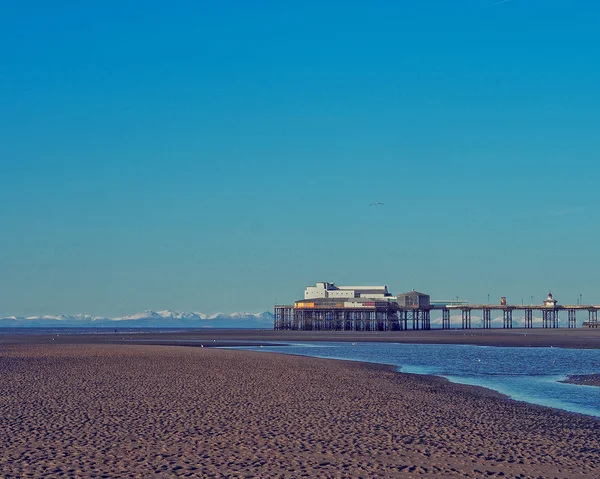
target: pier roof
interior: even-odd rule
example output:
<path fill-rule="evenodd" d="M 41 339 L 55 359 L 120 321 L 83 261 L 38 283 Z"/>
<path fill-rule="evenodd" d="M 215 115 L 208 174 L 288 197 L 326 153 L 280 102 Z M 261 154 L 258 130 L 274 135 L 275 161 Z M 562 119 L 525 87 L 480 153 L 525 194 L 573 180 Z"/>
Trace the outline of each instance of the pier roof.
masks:
<path fill-rule="evenodd" d="M 410 291 L 398 294 L 398 296 L 407 295 L 416 295 L 414 294 L 421 296 L 429 296 L 428 294 L 420 292 L 415 290 L 412 290 Z"/>

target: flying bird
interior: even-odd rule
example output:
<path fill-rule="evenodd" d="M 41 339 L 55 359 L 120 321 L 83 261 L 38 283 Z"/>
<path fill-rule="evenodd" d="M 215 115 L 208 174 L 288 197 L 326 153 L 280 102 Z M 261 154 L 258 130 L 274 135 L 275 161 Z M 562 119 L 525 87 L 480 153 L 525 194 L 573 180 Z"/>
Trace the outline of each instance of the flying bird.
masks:
<path fill-rule="evenodd" d="M 375 203 L 371 203 L 370 206 L 374 206 L 376 207 L 382 205 L 384 205 L 384 203 L 380 202 L 373 202 Z"/>

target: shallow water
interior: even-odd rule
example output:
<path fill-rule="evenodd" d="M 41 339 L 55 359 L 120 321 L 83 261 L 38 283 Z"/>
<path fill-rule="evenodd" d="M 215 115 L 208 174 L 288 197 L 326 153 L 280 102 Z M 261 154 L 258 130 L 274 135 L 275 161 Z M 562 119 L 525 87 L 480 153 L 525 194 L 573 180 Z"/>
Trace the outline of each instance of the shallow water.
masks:
<path fill-rule="evenodd" d="M 467 345 L 409 344 L 391 343 L 290 343 L 284 346 L 241 347 L 237 349 L 295 354 L 316 357 L 348 360 L 395 365 L 401 372 L 434 375 L 444 377 L 453 382 L 486 387 L 518 400 L 584 414 L 600 417 L 600 387 L 569 384 L 558 382 L 568 375 L 600 373 L 600 350 L 585 349 L 488 347 Z"/>

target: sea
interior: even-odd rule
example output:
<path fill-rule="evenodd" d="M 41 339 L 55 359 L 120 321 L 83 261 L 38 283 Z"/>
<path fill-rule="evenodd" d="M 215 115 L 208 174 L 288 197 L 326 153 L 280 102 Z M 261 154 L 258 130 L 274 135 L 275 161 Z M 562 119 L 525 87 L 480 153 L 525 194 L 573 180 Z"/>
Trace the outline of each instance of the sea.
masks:
<path fill-rule="evenodd" d="M 567 376 L 600 373 L 600 349 L 581 349 L 521 347 L 498 347 L 466 345 L 382 343 L 339 343 L 315 342 L 311 343 L 287 343 L 283 345 L 247 346 L 234 348 L 268 353 L 270 352 L 353 361 L 392 365 L 404 373 L 441 376 L 452 382 L 483 387 L 494 390 L 516 400 L 592 416 L 600 417 L 600 387 L 562 383 Z"/>

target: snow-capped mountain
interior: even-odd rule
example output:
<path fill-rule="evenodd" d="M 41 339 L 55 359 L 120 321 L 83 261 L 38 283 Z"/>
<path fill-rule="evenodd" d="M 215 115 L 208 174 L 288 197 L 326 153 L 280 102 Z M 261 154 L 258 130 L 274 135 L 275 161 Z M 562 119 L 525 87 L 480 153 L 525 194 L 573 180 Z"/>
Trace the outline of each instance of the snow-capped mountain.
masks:
<path fill-rule="evenodd" d="M 169 310 L 163 310 L 155 312 L 154 311 L 146 310 L 146 311 L 127 316 L 112 318 L 115 321 L 127 321 L 144 320 L 157 319 L 182 320 L 195 321 L 208 319 L 207 315 L 203 313 L 191 312 L 180 312 Z"/>
<path fill-rule="evenodd" d="M 84 314 L 70 315 L 48 315 L 28 317 L 0 317 L 0 327 L 99 327 L 120 328 L 124 327 L 196 328 L 271 328 L 273 324 L 273 314 L 269 312 L 257 313 L 240 312 L 236 313 L 220 313 L 209 315 L 197 312 L 181 312 L 168 310 L 156 311 L 146 311 L 127 316 L 110 318 L 104 317 L 96 317 Z"/>

